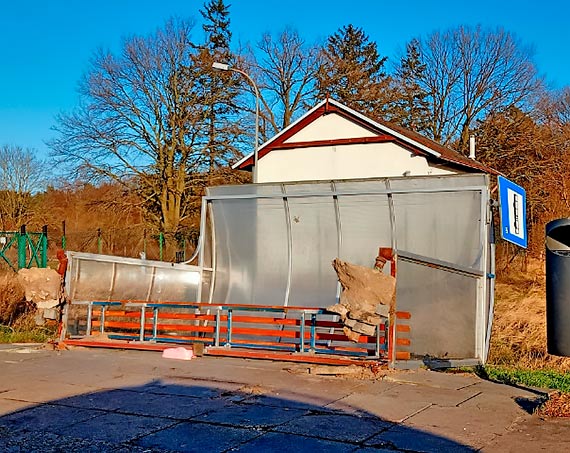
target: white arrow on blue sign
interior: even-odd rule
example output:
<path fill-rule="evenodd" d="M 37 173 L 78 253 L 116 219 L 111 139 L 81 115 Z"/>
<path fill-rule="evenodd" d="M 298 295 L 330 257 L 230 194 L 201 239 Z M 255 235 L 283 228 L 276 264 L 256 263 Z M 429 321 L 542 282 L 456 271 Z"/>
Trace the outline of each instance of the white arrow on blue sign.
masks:
<path fill-rule="evenodd" d="M 498 176 L 498 184 L 500 211 L 501 229 L 501 234 L 502 238 L 521 247 L 526 248 L 528 243 L 526 221 L 526 192 L 522 187 L 501 176 Z"/>

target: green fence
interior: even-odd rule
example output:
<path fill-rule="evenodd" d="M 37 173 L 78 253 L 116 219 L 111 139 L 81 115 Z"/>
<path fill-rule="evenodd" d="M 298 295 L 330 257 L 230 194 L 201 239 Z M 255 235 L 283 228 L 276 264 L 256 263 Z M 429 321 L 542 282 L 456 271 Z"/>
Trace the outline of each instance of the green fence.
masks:
<path fill-rule="evenodd" d="M 0 262 L 6 263 L 9 267 L 15 271 L 23 268 L 38 267 L 44 268 L 47 267 L 47 249 L 48 245 L 47 232 L 47 226 L 42 227 L 42 232 L 27 232 L 24 224 L 18 232 L 0 232 Z"/>

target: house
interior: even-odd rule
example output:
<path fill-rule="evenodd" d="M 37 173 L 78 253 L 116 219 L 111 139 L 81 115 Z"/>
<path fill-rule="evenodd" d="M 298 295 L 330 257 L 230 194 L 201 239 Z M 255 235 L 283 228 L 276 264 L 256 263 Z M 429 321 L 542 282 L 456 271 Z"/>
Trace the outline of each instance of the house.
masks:
<path fill-rule="evenodd" d="M 496 171 L 451 149 L 412 131 L 381 121 L 369 118 L 336 101 L 327 99 L 316 106 L 296 121 L 259 147 L 258 158 L 257 183 L 294 181 L 351 179 L 472 173 L 485 173 L 496 174 Z M 252 171 L 254 164 L 254 152 L 234 164 L 233 168 Z"/>

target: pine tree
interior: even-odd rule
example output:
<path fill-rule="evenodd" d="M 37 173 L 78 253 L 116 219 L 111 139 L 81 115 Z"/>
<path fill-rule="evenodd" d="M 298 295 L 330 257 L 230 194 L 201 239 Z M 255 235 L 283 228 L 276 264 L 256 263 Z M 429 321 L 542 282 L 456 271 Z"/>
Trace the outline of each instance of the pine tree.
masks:
<path fill-rule="evenodd" d="M 351 24 L 343 27 L 329 37 L 323 51 L 323 62 L 317 73 L 317 96 L 321 99 L 329 96 L 356 110 L 365 114 L 373 113 L 380 115 L 386 104 L 388 95 L 387 89 L 388 79 L 383 69 L 387 58 L 379 55 L 376 43 L 371 42 L 363 30 Z"/>
<path fill-rule="evenodd" d="M 421 60 L 418 40 L 412 40 L 406 47 L 406 55 L 402 57 L 394 78 L 394 101 L 387 116 L 392 121 L 404 127 L 419 133 L 428 133 L 430 121 L 429 118 L 429 105 L 428 94 L 420 85 L 417 81 L 422 79 L 426 66 Z"/>
<path fill-rule="evenodd" d="M 196 66 L 204 68 L 201 80 L 205 95 L 205 113 L 206 129 L 208 137 L 204 154 L 207 158 L 208 183 L 212 183 L 212 176 L 216 169 L 225 166 L 241 154 L 237 146 L 240 141 L 243 131 L 235 119 L 237 113 L 236 104 L 241 80 L 237 74 L 212 69 L 212 63 L 217 62 L 232 65 L 236 59 L 230 49 L 232 35 L 230 28 L 229 7 L 225 5 L 224 0 L 211 0 L 205 4 L 201 13 L 204 19 L 203 29 L 205 34 L 205 42 L 198 53 Z"/>

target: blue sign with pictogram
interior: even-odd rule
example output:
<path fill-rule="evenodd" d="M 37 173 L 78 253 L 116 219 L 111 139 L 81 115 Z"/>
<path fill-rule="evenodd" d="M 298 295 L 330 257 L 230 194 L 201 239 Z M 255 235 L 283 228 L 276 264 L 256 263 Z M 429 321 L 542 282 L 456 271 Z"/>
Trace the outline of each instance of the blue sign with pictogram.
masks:
<path fill-rule="evenodd" d="M 528 243 L 526 223 L 526 192 L 522 187 L 501 176 L 498 176 L 498 184 L 500 212 L 501 234 L 502 238 L 521 247 L 526 248 Z"/>

